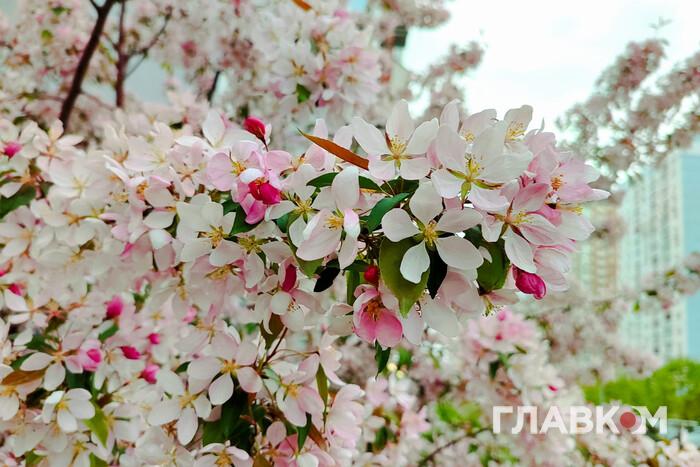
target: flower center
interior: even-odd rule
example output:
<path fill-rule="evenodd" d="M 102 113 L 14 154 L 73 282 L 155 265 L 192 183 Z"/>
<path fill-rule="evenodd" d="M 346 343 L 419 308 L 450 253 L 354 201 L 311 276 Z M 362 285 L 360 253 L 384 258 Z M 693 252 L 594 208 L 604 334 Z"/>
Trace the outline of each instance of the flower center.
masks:
<path fill-rule="evenodd" d="M 563 185 L 563 181 L 561 177 L 560 176 L 556 176 L 551 179 L 551 185 L 554 190 L 558 190 Z"/>
<path fill-rule="evenodd" d="M 435 220 L 431 220 L 424 228 L 423 232 L 424 240 L 428 246 L 432 246 L 438 238 L 438 233 L 436 229 L 437 223 Z"/>
<path fill-rule="evenodd" d="M 366 306 L 366 310 L 365 310 L 374 321 L 377 321 L 381 315 L 382 311 L 383 304 L 377 297 L 368 302 Z"/>
<path fill-rule="evenodd" d="M 221 242 L 224 238 L 225 234 L 222 227 L 215 227 L 204 235 L 210 239 L 214 248 L 218 247 Z"/>
<path fill-rule="evenodd" d="M 341 215 L 333 214 L 326 219 L 326 226 L 331 229 L 339 229 L 343 227 L 344 221 L 343 217 Z"/>
<path fill-rule="evenodd" d="M 401 139 L 397 137 L 394 137 L 389 139 L 389 147 L 391 154 L 395 160 L 399 161 L 404 154 L 407 146 L 407 142 L 406 142 Z"/>

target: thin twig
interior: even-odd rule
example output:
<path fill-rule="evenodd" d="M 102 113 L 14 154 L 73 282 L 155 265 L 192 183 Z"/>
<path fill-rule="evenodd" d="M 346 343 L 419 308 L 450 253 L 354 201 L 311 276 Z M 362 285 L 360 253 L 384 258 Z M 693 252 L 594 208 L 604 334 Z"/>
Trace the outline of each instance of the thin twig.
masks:
<path fill-rule="evenodd" d="M 438 454 L 443 450 L 456 444 L 472 436 L 470 433 L 466 433 L 459 437 L 454 439 L 443 445 L 436 448 L 429 454 L 420 461 L 418 465 L 421 467 L 426 466 L 429 462 L 434 464 L 434 457 Z"/>
<path fill-rule="evenodd" d="M 165 32 L 172 15 L 172 10 L 168 9 L 165 17 L 162 26 L 145 46 L 137 50 L 132 51 L 126 55 L 130 58 L 135 56 L 139 56 L 138 62 L 125 73 L 125 78 L 128 78 L 143 62 L 146 59 L 151 48 L 155 46 Z"/>
<path fill-rule="evenodd" d="M 214 96 L 219 79 L 221 74 L 221 70 L 217 70 L 214 77 L 213 82 L 208 92 L 207 93 L 207 101 L 211 104 L 212 100 Z"/>
<path fill-rule="evenodd" d="M 81 92 L 82 88 L 82 84 L 88 71 L 91 59 L 98 46 L 110 11 L 116 0 L 106 0 L 101 7 L 97 7 L 97 18 L 89 39 L 82 54 L 73 77 L 69 91 L 62 105 L 60 117 L 64 127 L 64 131 L 67 131 L 71 114 L 77 99 Z"/>
<path fill-rule="evenodd" d="M 128 62 L 130 57 L 124 53 L 123 46 L 124 46 L 125 34 L 124 23 L 126 12 L 126 0 L 122 0 L 119 21 L 118 39 L 116 44 L 117 60 L 116 66 L 117 68 L 117 72 L 115 84 L 116 106 L 121 109 L 124 105 L 124 95 L 125 75 Z"/>

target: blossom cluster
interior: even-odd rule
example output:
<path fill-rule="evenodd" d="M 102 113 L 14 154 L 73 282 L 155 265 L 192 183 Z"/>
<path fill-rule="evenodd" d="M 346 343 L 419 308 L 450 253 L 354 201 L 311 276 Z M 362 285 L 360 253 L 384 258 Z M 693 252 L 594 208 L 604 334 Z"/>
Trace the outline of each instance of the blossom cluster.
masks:
<path fill-rule="evenodd" d="M 696 53 L 676 65 L 668 72 L 657 75 L 665 54 L 666 40 L 654 39 L 629 44 L 626 51 L 601 75 L 590 98 L 572 107 L 559 122 L 560 127 L 567 129 L 572 136 L 567 142 L 573 149 L 589 155 L 603 172 L 608 184 L 625 180 L 628 176 L 637 174 L 644 165 L 661 159 L 673 151 L 691 145 L 693 136 L 700 129 L 697 111 L 697 94 L 700 83 L 700 54 Z"/>
<path fill-rule="evenodd" d="M 378 360 L 403 340 L 419 343 L 427 326 L 454 337 L 467 317 L 517 300 L 515 290 L 541 297 L 548 291 L 565 289 L 568 255 L 592 231 L 578 204 L 606 196 L 588 185 L 596 173 L 573 155 L 558 151 L 552 133 L 527 129 L 532 111 L 526 106 L 508 112 L 501 121 L 491 110 L 461 119 L 457 101 L 447 105 L 440 118 L 414 125 L 405 101 L 397 103 L 382 130 L 357 117 L 329 138 L 325 122 L 319 119 L 310 147 L 301 156 L 271 148 L 269 124 L 250 116 L 238 126 L 215 111 L 208 113 L 199 136 L 188 125 L 176 131 L 161 123 L 131 135 L 123 128 L 106 126 L 102 142 L 82 148 L 79 137 L 64 134 L 58 122 L 47 133 L 35 124 L 2 123 L 3 211 L 0 232 L 4 327 L 3 413 L 11 456 L 40 456 L 80 465 L 94 459 L 131 464 L 162 462 L 170 456 L 204 463 L 217 460 L 243 465 L 257 457 L 330 465 L 351 457 L 357 442 L 355 403 L 363 391 L 338 379 L 339 355 L 332 336 L 354 334 L 375 347 Z M 364 155 L 351 151 L 353 139 Z M 319 340 L 309 347 L 305 335 Z"/>

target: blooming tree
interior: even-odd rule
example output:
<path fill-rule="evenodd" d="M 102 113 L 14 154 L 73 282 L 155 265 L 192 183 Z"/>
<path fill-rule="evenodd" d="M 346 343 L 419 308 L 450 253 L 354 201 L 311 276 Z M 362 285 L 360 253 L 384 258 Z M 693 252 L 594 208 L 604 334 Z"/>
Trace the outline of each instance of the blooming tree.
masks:
<path fill-rule="evenodd" d="M 533 110 L 525 105 L 499 116 L 489 110 L 466 116 L 457 100 L 430 109 L 426 121 L 415 122 L 404 98 L 426 91 L 438 101 L 453 93 L 452 79 L 478 62 L 478 55 L 450 54 L 454 67 L 410 92 L 390 86 L 398 27 L 432 24 L 444 17 L 441 3 L 383 2 L 381 14 L 353 14 L 341 2 L 271 1 L 219 1 L 55 0 L 22 2 L 16 28 L 5 23 L 0 141 L 0 349 L 0 428 L 3 438 L 0 456 L 7 465 L 349 465 L 355 463 L 428 463 L 468 448 L 471 462 L 541 462 L 574 449 L 549 437 L 532 450 L 529 441 L 489 434 L 491 406 L 500 402 L 552 404 L 565 393 L 535 324 L 506 307 L 519 301 L 518 291 L 538 298 L 566 289 L 569 257 L 594 229 L 581 211 L 581 204 L 606 198 L 607 192 L 590 187 L 598 172 L 573 154 L 559 150 L 553 133 L 528 128 Z M 128 91 L 128 78 L 142 62 L 153 60 L 172 72 L 168 104 L 146 104 Z M 628 446 L 616 438 L 580 442 L 598 459 L 607 445 Z M 660 460 L 677 454 L 644 438 L 645 453 Z"/>

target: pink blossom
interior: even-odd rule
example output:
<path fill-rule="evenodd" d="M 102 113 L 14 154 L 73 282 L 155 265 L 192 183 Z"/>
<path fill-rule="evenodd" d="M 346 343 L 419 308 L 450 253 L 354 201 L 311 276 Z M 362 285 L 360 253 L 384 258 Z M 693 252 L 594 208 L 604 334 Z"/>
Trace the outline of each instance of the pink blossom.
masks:
<path fill-rule="evenodd" d="M 546 286 L 541 277 L 536 274 L 524 271 L 515 266 L 512 269 L 515 280 L 516 286 L 521 292 L 532 295 L 538 300 L 543 298 L 546 293 Z"/>
<path fill-rule="evenodd" d="M 249 116 L 244 120 L 243 125 L 244 129 L 252 134 L 265 143 L 266 129 L 264 122 L 257 117 Z"/>
<path fill-rule="evenodd" d="M 379 297 L 379 292 L 375 289 L 369 289 L 356 299 L 356 304 L 360 304 L 359 311 L 356 306 L 354 317 L 354 329 L 356 334 L 361 338 L 371 344 L 377 341 L 384 347 L 394 347 L 400 342 L 403 332 L 403 328 L 401 322 L 392 311 L 386 308 Z"/>
<path fill-rule="evenodd" d="M 21 151 L 23 146 L 18 142 L 11 141 L 11 142 L 6 143 L 3 149 L 3 153 L 11 159 L 12 158 L 18 153 Z"/>
<path fill-rule="evenodd" d="M 141 354 L 135 347 L 131 346 L 121 346 L 120 349 L 121 349 L 123 354 L 127 359 L 131 360 L 135 360 L 140 358 Z"/>
<path fill-rule="evenodd" d="M 109 319 L 113 319 L 118 317 L 123 313 L 124 303 L 121 297 L 116 294 L 110 301 L 107 305 L 106 312 L 106 317 Z"/>

